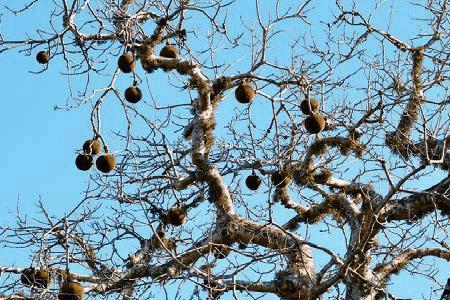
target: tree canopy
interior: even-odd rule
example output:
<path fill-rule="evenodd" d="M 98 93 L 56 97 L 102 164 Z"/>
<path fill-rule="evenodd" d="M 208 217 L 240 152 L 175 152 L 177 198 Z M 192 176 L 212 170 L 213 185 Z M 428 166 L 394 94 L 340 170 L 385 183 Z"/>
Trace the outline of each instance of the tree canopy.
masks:
<path fill-rule="evenodd" d="M 398 299 L 406 296 L 409 276 L 416 276 L 424 288 L 421 298 L 450 300 L 449 264 L 450 166 L 449 101 L 450 51 L 450 16 L 447 0 L 386 1 L 130 0 L 31 0 L 6 3 L 0 10 L 0 14 L 9 17 L 1 22 L 0 58 L 17 53 L 35 58 L 37 82 L 56 67 L 69 99 L 56 105 L 55 110 L 70 110 L 89 122 L 90 128 L 72 160 L 73 170 L 89 177 L 88 185 L 78 187 L 84 193 L 75 206 L 66 208 L 63 215 L 54 214 L 43 200 L 36 203 L 40 213 L 32 218 L 18 211 L 16 224 L 0 224 L 1 252 L 24 247 L 30 254 L 11 267 L 0 265 L 0 299 L 275 299 Z M 41 16 L 35 20 L 29 17 L 33 11 Z"/>

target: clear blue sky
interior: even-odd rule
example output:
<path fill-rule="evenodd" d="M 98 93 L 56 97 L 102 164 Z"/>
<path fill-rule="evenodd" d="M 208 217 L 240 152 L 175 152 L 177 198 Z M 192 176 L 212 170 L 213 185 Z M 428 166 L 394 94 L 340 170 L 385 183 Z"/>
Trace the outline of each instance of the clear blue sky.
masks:
<path fill-rule="evenodd" d="M 29 56 L 14 50 L 0 54 L 0 79 L 2 90 L 2 106 L 0 112 L 0 125 L 2 137 L 3 160 L 0 176 L 1 187 L 2 215 L 0 225 L 14 224 L 13 212 L 18 204 L 22 212 L 33 216 L 37 211 L 34 203 L 41 199 L 53 214 L 61 216 L 83 197 L 82 193 L 89 179 L 89 173 L 79 172 L 74 165 L 75 153 L 81 146 L 82 142 L 92 136 L 89 122 L 90 104 L 68 111 L 61 110 L 53 111 L 55 105 L 63 106 L 68 99 L 67 78 L 61 74 L 64 70 L 64 65 L 60 56 L 50 63 L 48 71 L 41 74 L 32 74 L 28 71 L 40 71 L 40 66 L 34 61 L 35 51 Z M 3 15 L 1 29 L 6 38 L 23 38 L 25 32 L 31 32 L 37 24 L 46 25 L 48 10 L 44 2 L 39 2 L 35 8 L 19 16 L 20 23 L 1 7 L 0 11 Z M 407 39 L 417 33 L 417 26 L 410 26 L 410 18 L 418 16 L 419 11 L 412 6 L 403 7 L 405 0 L 387 1 L 384 5 L 389 12 L 390 4 L 397 8 L 395 12 L 394 25 L 391 32 Z M 390 289 L 399 296 L 420 299 L 422 294 L 426 300 L 429 286 L 420 277 L 414 278 L 402 274 Z M 123 115 L 117 103 L 112 103 L 105 111 L 106 127 L 104 133 L 112 139 L 108 131 L 124 128 Z M 158 86 L 158 90 L 151 90 L 164 101 L 180 98 L 174 89 L 169 88 L 164 73 L 158 71 L 161 76 L 154 76 L 151 85 Z M 11 251 L 0 250 L 0 265 L 15 264 L 24 268 L 28 263 L 22 259 L 27 252 L 23 250 Z M 240 15 L 249 20 L 253 17 L 253 1 L 245 1 L 245 5 L 230 14 L 230 18 L 236 18 Z M 326 1 L 314 1 L 318 3 L 309 15 L 313 23 L 328 13 Z M 382 27 L 388 15 L 381 10 L 374 18 L 374 23 Z M 222 114 L 233 108 L 234 104 L 226 101 L 219 109 Z M 312 31 L 320 30 L 319 39 L 323 36 L 324 24 L 307 29 Z M 360 7 L 363 11 L 373 6 L 373 0 L 363 2 Z M 338 238 L 334 240 L 317 238 L 317 242 L 324 243 L 339 243 Z M 130 79 L 123 76 L 119 85 L 126 86 Z M 9 1 L 8 6 L 21 7 L 16 1 Z M 105 81 L 96 77 L 99 87 L 104 87 Z M 445 271 L 437 275 L 441 283 L 445 278 Z M 121 145 L 112 141 L 113 151 L 120 151 L 114 145 Z M 241 26 L 237 21 L 234 30 L 239 31 Z M 284 42 L 289 40 L 288 35 L 283 35 Z M 184 98 L 173 101 L 187 102 Z M 231 294 L 223 299 L 232 299 Z M 297 3 L 297 1 L 286 1 L 286 3 Z M 195 44 L 199 49 L 204 45 Z M 449 265 L 442 264 L 443 269 Z"/>

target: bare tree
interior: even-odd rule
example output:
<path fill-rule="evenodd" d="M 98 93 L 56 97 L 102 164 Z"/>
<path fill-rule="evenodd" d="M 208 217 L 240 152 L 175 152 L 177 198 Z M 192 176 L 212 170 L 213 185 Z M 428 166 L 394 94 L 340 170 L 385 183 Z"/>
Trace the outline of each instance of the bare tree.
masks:
<path fill-rule="evenodd" d="M 91 104 L 92 139 L 83 145 L 75 164 L 86 171 L 94 164 L 100 172 L 93 171 L 83 199 L 63 217 L 53 217 L 43 203 L 38 203 L 42 217 L 34 222 L 18 214 L 17 227 L 2 227 L 2 245 L 8 249 L 20 245 L 31 250 L 31 267 L 1 267 L 0 299 L 77 299 L 68 295 L 130 299 L 233 298 L 277 296 L 283 299 L 317 299 L 326 295 L 334 299 L 397 299 L 388 287 L 402 271 L 422 277 L 433 289 L 428 298 L 449 299 L 448 285 L 435 278 L 442 271 L 430 259 L 449 261 L 450 166 L 449 115 L 450 17 L 447 0 L 395 1 L 311 1 L 127 0 L 33 0 L 27 3 L 11 2 L 2 9 L 4 14 L 20 14 L 50 6 L 49 26 L 30 33 L 24 38 L 1 35 L 0 52 L 3 57 L 13 50 L 35 56 L 45 71 L 54 61 L 64 61 L 71 100 L 57 109 L 70 109 Z M 102 132 L 102 125 L 116 121 L 101 110 L 106 101 L 119 103 L 126 125 L 119 133 Z M 163 105 L 152 94 L 168 81 L 181 100 Z M 412 37 L 399 31 L 396 9 L 418 11 L 407 23 L 415 33 Z M 115 149 L 107 146 L 112 137 L 121 141 Z M 119 80 L 129 80 L 126 92 L 118 87 Z"/>

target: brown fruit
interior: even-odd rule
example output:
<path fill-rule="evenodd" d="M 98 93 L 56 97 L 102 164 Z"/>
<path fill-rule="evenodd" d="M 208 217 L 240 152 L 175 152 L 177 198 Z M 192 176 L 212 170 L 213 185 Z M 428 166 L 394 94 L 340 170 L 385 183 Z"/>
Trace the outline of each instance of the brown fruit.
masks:
<path fill-rule="evenodd" d="M 319 104 L 318 104 L 317 100 L 313 99 L 309 100 L 303 100 L 300 105 L 300 108 L 303 113 L 303 114 L 310 115 L 318 111 Z"/>
<path fill-rule="evenodd" d="M 34 280 L 36 284 L 36 286 L 44 288 L 46 288 L 50 282 L 50 278 L 48 273 L 46 270 L 42 269 L 38 269 L 35 273 L 34 276 Z"/>
<path fill-rule="evenodd" d="M 90 155 L 83 154 L 79 154 L 76 158 L 75 165 L 76 163 L 76 166 L 79 170 L 86 171 L 90 169 L 92 167 L 93 163 L 93 157 Z"/>
<path fill-rule="evenodd" d="M 95 139 L 93 140 L 88 140 L 84 142 L 83 146 L 83 150 L 85 154 L 92 155 L 97 155 L 101 152 L 102 144 L 100 139 Z"/>
<path fill-rule="evenodd" d="M 41 64 L 46 64 L 48 63 L 50 59 L 49 54 L 45 51 L 41 51 L 37 53 L 36 58 L 37 62 Z"/>
<path fill-rule="evenodd" d="M 30 285 L 33 283 L 34 279 L 34 268 L 27 268 L 22 271 L 21 278 L 21 283 L 26 285 Z"/>
<path fill-rule="evenodd" d="M 131 86 L 126 89 L 124 94 L 127 101 L 134 104 L 138 102 L 142 99 L 142 93 L 140 89 L 136 86 Z"/>
<path fill-rule="evenodd" d="M 50 278 L 48 273 L 47 271 L 43 269 L 27 268 L 22 271 L 21 278 L 21 282 L 26 285 L 41 288 L 47 288 L 50 282 Z"/>
<path fill-rule="evenodd" d="M 176 47 L 172 45 L 166 45 L 165 48 L 164 46 L 160 52 L 160 56 L 167 58 L 177 58 L 178 56 L 178 51 Z"/>
<path fill-rule="evenodd" d="M 304 124 L 307 131 L 312 134 L 317 134 L 321 132 L 325 127 L 325 120 L 322 116 L 318 114 L 313 114 L 315 115 L 308 116 L 305 120 Z"/>
<path fill-rule="evenodd" d="M 252 174 L 247 177 L 245 183 L 246 181 L 246 186 L 251 190 L 256 190 L 260 187 L 261 183 L 261 179 L 256 174 Z"/>
<path fill-rule="evenodd" d="M 253 101 L 255 94 L 254 90 L 253 89 L 250 85 L 244 84 L 242 84 L 238 86 L 235 91 L 235 96 L 238 101 L 239 102 L 245 104 L 251 103 Z"/>
<path fill-rule="evenodd" d="M 112 154 L 106 154 L 99 156 L 96 161 L 96 166 L 98 170 L 104 173 L 108 173 L 112 171 L 115 167 L 116 163 L 115 158 Z"/>
<path fill-rule="evenodd" d="M 81 300 L 84 296 L 84 289 L 82 285 L 80 283 L 76 282 L 65 282 L 60 286 L 60 291 L 58 297 L 59 300 Z"/>
<path fill-rule="evenodd" d="M 125 73 L 129 73 L 133 71 L 135 68 L 135 61 L 132 55 L 128 54 L 124 54 L 120 56 L 118 60 L 118 66 L 121 71 Z"/>
<path fill-rule="evenodd" d="M 172 207 L 169 212 L 167 216 L 167 222 L 172 225 L 176 226 L 180 226 L 184 223 L 185 223 L 187 216 L 186 212 L 184 209 L 176 207 Z"/>
<path fill-rule="evenodd" d="M 272 184 L 276 186 L 278 188 L 282 188 L 286 187 L 289 183 L 290 179 L 289 177 L 279 172 L 274 172 L 273 174 L 272 172 L 271 178 Z"/>

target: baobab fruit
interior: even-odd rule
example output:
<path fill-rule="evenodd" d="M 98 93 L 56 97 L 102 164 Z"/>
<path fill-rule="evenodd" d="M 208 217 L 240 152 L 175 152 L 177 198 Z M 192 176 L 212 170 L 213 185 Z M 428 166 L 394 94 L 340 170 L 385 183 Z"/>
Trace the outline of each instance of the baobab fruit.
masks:
<path fill-rule="evenodd" d="M 161 57 L 170 58 L 177 58 L 178 56 L 178 51 L 176 47 L 172 45 L 166 45 L 161 49 L 160 54 Z"/>
<path fill-rule="evenodd" d="M 251 175 L 250 175 L 247 177 L 245 182 L 247 187 L 251 190 L 255 191 L 256 190 L 260 187 L 261 183 L 261 179 L 254 173 Z"/>
<path fill-rule="evenodd" d="M 239 103 L 246 104 L 250 103 L 253 101 L 255 94 L 254 90 L 250 85 L 246 84 L 242 84 L 238 86 L 235 91 L 235 96 Z"/>
<path fill-rule="evenodd" d="M 92 167 L 93 163 L 93 158 L 91 155 L 83 154 L 79 154 L 76 158 L 75 162 L 76 166 L 79 170 L 86 171 L 90 169 Z"/>
<path fill-rule="evenodd" d="M 168 213 L 167 216 L 167 222 L 172 225 L 176 226 L 180 226 L 184 223 L 185 223 L 187 215 L 185 210 L 181 208 L 177 207 L 172 207 Z"/>
<path fill-rule="evenodd" d="M 36 287 L 45 288 L 49 285 L 50 281 L 50 278 L 48 272 L 44 269 L 37 269 L 39 270 L 35 270 L 34 277 L 34 283 Z"/>
<path fill-rule="evenodd" d="M 98 157 L 96 161 L 96 166 L 98 170 L 104 173 L 108 173 L 112 171 L 115 167 L 116 164 L 115 157 L 111 154 L 109 152 Z"/>
<path fill-rule="evenodd" d="M 67 281 L 62 284 L 60 288 L 60 291 L 58 295 L 58 299 L 61 300 L 81 300 L 84 296 L 84 289 L 82 285 L 80 283 L 72 281 Z"/>
<path fill-rule="evenodd" d="M 41 288 L 47 288 L 50 282 L 50 278 L 49 275 L 47 271 L 43 269 L 27 268 L 22 271 L 21 278 L 21 282 L 26 285 Z"/>
<path fill-rule="evenodd" d="M 136 86 L 129 86 L 125 91 L 125 99 L 129 102 L 134 104 L 138 102 L 142 99 L 142 93 L 140 89 Z"/>
<path fill-rule="evenodd" d="M 83 150 L 85 154 L 92 155 L 97 155 L 101 152 L 102 144 L 100 140 L 101 139 L 95 139 L 91 140 L 88 140 L 84 142 L 83 146 Z"/>
<path fill-rule="evenodd" d="M 287 186 L 289 184 L 290 178 L 284 174 L 283 174 L 279 172 L 274 172 L 273 174 L 272 172 L 271 178 L 272 184 L 276 186 L 278 188 L 283 188 Z"/>
<path fill-rule="evenodd" d="M 311 115 L 306 118 L 304 123 L 307 131 L 312 134 L 317 134 L 321 132 L 325 127 L 325 120 L 322 116 L 318 114 L 313 114 L 315 115 Z"/>
<path fill-rule="evenodd" d="M 41 64 L 46 64 L 48 63 L 50 59 L 49 54 L 45 51 L 41 51 L 37 53 L 36 58 L 37 62 Z"/>
<path fill-rule="evenodd" d="M 125 73 L 129 73 L 133 71 L 135 68 L 135 61 L 132 55 L 125 53 L 126 54 L 121 55 L 118 60 L 118 66 L 121 71 Z"/>
<path fill-rule="evenodd" d="M 319 107 L 317 100 L 313 99 L 309 99 L 311 100 L 303 100 L 300 105 L 300 108 L 304 115 L 310 115 L 318 111 L 318 107 Z"/>
<path fill-rule="evenodd" d="M 21 275 L 21 279 L 20 279 L 22 284 L 28 285 L 32 285 L 32 284 L 34 280 L 34 268 L 28 268 L 23 270 Z"/>

